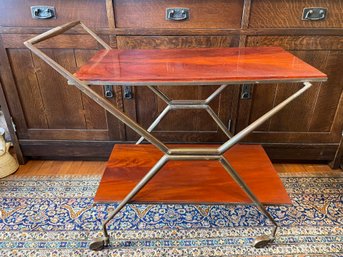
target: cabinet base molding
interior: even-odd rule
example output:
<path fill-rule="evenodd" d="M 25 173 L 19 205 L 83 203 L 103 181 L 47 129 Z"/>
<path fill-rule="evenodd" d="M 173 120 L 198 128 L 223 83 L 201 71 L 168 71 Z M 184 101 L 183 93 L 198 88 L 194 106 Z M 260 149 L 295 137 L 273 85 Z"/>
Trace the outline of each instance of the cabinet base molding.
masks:
<path fill-rule="evenodd" d="M 114 145 L 118 143 L 123 144 L 129 142 L 113 141 L 77 141 L 55 140 L 20 140 L 20 145 L 24 155 L 30 158 L 38 159 L 71 160 L 107 160 L 112 150 Z M 270 159 L 274 161 L 330 161 L 334 159 L 338 144 L 274 144 L 262 143 L 262 144 Z M 136 143 L 132 141 L 131 143 Z"/>

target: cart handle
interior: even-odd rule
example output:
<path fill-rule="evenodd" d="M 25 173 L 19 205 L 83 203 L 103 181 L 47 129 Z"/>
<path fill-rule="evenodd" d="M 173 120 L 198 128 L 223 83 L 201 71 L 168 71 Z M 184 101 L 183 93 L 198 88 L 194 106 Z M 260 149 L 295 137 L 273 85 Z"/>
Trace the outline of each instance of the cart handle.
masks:
<path fill-rule="evenodd" d="M 65 78 L 68 80 L 82 92 L 92 99 L 98 104 L 136 132 L 158 148 L 164 153 L 170 153 L 169 148 L 158 139 L 125 114 L 120 110 L 114 106 L 107 100 L 88 87 L 88 84 L 81 80 L 76 77 L 67 70 L 62 66 L 52 59 L 34 45 L 45 40 L 61 34 L 65 32 L 78 25 L 81 25 L 85 31 L 89 34 L 99 43 L 107 50 L 113 49 L 80 21 L 73 21 L 75 22 L 70 22 L 52 29 L 28 40 L 23 44 L 44 61 Z"/>
<path fill-rule="evenodd" d="M 43 41 L 61 34 L 65 32 L 78 25 L 81 25 L 86 32 L 88 33 L 99 43 L 107 50 L 111 50 L 111 47 L 106 43 L 98 36 L 81 22 L 82 21 L 73 21 L 60 26 L 56 27 L 41 34 L 24 42 L 25 46 L 29 47 L 29 45 L 33 45 Z"/>

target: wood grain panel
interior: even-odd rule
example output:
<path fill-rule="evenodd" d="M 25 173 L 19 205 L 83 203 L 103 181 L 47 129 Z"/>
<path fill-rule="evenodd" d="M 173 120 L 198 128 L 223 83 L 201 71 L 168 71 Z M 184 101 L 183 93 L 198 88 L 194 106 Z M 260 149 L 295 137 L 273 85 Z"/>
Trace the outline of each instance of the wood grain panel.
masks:
<path fill-rule="evenodd" d="M 248 120 L 243 123 L 251 123 L 251 122 L 256 120 L 264 114 L 268 112 L 274 105 L 275 107 L 275 99 L 277 87 L 277 85 L 261 84 L 259 85 L 255 85 L 253 89 L 252 94 L 251 107 L 249 104 L 248 110 L 244 110 L 245 112 L 249 112 L 250 116 L 250 117 L 245 118 Z M 259 131 L 268 131 L 270 124 L 270 119 L 264 123 L 255 130 Z M 245 100 L 240 100 L 242 101 L 244 105 Z"/>
<path fill-rule="evenodd" d="M 210 1 L 202 0 L 171 0 L 167 1 L 149 0 L 140 1 L 132 0 L 115 0 L 114 2 L 116 22 L 116 27 L 121 28 L 195 28 L 240 28 L 241 14 L 242 14 L 243 4 L 241 0 L 214 0 Z M 171 8 L 173 7 L 182 7 L 190 9 L 190 17 L 188 20 L 180 21 L 167 21 L 165 18 L 166 8 Z"/>
<path fill-rule="evenodd" d="M 234 182 L 230 176 L 217 161 L 169 161 L 132 200 L 134 202 L 185 203 L 251 203 L 251 201 L 238 185 Z M 116 145 L 111 155 L 94 200 L 96 202 L 116 202 L 121 200 L 163 155 L 158 149 L 151 145 Z M 253 145 L 237 145 L 228 151 L 225 156 L 261 202 L 271 204 L 291 204 L 291 201 L 270 161 L 261 146 Z M 205 147 L 215 147 L 207 145 Z"/>
<path fill-rule="evenodd" d="M 98 48 L 97 42 L 89 35 L 60 35 L 52 39 L 47 40 L 37 44 L 37 47 L 42 48 L 52 48 L 56 49 L 60 48 L 64 49 L 66 48 L 89 49 L 94 49 Z M 2 34 L 4 46 L 6 48 L 22 48 L 24 47 L 23 43 L 27 40 L 33 38 L 36 34 Z"/>
<path fill-rule="evenodd" d="M 322 36 L 315 37 L 311 36 L 249 36 L 247 40 L 247 46 L 261 46 L 265 45 L 280 46 L 307 62 L 328 75 L 329 80 L 324 83 L 315 83 L 311 89 L 301 96 L 244 140 L 252 142 L 290 143 L 294 144 L 327 143 L 337 143 L 340 139 L 342 119 L 337 116 L 337 108 L 339 109 L 343 83 L 339 70 L 341 65 L 343 41 L 337 37 L 326 38 Z M 268 88 L 262 85 L 255 86 L 253 93 L 253 98 L 249 107 L 244 113 L 240 113 L 240 116 L 245 116 L 250 114 L 250 119 L 245 125 L 251 122 L 295 91 L 298 86 L 296 85 L 291 86 L 280 84 Z M 271 153 L 274 158 L 280 158 L 277 150 L 272 148 Z M 302 150 L 295 149 L 299 154 Z M 242 106 L 245 100 L 242 100 Z"/>
<path fill-rule="evenodd" d="M 321 100 L 323 96 L 319 94 L 322 88 L 327 86 L 321 83 L 314 83 L 314 86 L 301 96 L 295 101 L 291 103 L 270 120 L 269 131 L 279 131 L 306 132 L 310 130 L 312 120 L 316 115 L 314 112 L 318 97 Z M 327 61 L 328 51 L 319 51 L 314 53 L 313 51 L 295 51 L 294 54 L 303 60 L 309 63 L 320 70 L 324 71 L 326 67 Z M 296 85 L 278 84 L 277 91 L 275 96 L 274 107 L 299 89 L 303 85 Z M 327 130 L 319 130 L 322 132 Z M 332 121 L 328 122 L 332 124 Z"/>
<path fill-rule="evenodd" d="M 301 28 L 305 27 L 310 28 L 341 28 L 343 21 L 343 2 L 340 0 L 329 0 L 331 1 L 323 0 L 252 0 L 251 15 L 249 26 L 251 28 Z M 302 18 L 303 9 L 310 7 L 321 7 L 329 9 L 326 19 L 317 21 L 303 21 Z"/>
<path fill-rule="evenodd" d="M 268 36 L 264 36 L 249 36 L 247 40 L 247 46 L 280 46 L 287 50 L 343 50 L 343 37 L 339 36 Z"/>
<path fill-rule="evenodd" d="M 0 57 L 1 61 L 0 70 L 0 77 L 3 92 L 4 92 L 8 107 L 12 116 L 12 120 L 18 125 L 17 132 L 18 137 L 26 138 L 27 136 L 26 132 L 27 126 L 25 116 L 22 105 L 19 99 L 20 99 L 18 91 L 15 82 L 15 78 L 12 72 L 10 61 L 7 49 L 3 47 L 3 41 L 0 35 Z M 19 151 L 17 155 L 22 155 Z"/>
<path fill-rule="evenodd" d="M 77 128 L 69 129 L 58 129 L 51 128 L 47 129 L 28 129 L 28 135 L 30 139 L 49 140 L 89 140 L 90 138 L 93 140 L 108 140 L 108 133 L 107 129 L 102 130 L 100 129 L 93 129 L 95 130 L 87 129 L 75 129 Z"/>
<path fill-rule="evenodd" d="M 34 55 L 28 50 L 23 48 L 21 40 L 28 35 L 11 35 L 9 34 L 4 36 L 7 53 L 6 57 L 10 60 L 13 75 L 15 79 L 15 85 L 20 96 L 20 102 L 23 106 L 22 109 L 25 114 L 24 116 L 28 123 L 26 127 L 19 124 L 18 133 L 20 139 L 27 138 L 35 140 L 39 138 L 45 140 L 105 140 L 122 138 L 122 129 L 120 130 L 118 121 L 113 122 L 107 119 L 107 113 L 91 100 L 81 94 L 79 90 L 72 86 L 68 85 L 65 79 L 39 58 Z M 64 35 L 62 41 L 55 41 L 55 44 L 62 43 L 62 46 L 53 49 L 49 48 L 43 50 L 46 54 L 70 71 L 73 72 L 81 65 L 88 60 L 98 46 L 94 43 L 88 44 L 88 42 L 94 41 L 91 37 L 84 35 Z M 103 95 L 103 91 L 102 87 L 94 87 L 94 90 Z M 63 43 L 68 41 L 68 37 L 72 43 Z M 15 121 L 18 117 L 12 114 Z M 115 99 L 110 100 L 115 104 Z M 84 43 L 82 46 L 83 40 L 87 38 Z M 74 47 L 81 47 L 77 49 Z"/>
<path fill-rule="evenodd" d="M 47 113 L 46 114 L 44 103 L 41 96 L 41 90 L 37 77 L 36 73 L 37 71 L 33 63 L 31 51 L 24 49 L 13 49 L 8 51 L 8 56 L 11 61 L 11 65 L 21 103 L 22 104 L 26 122 L 28 127 L 33 128 L 48 128 L 48 124 Z"/>
<path fill-rule="evenodd" d="M 82 128 L 86 127 L 81 99 L 81 92 L 74 87 L 69 86 L 64 78 L 57 73 L 41 59 L 35 56 L 33 58 L 35 67 L 37 71 L 37 76 L 41 91 L 41 97 L 44 102 L 44 106 L 47 114 L 48 123 L 50 129 Z M 45 50 L 44 52 L 70 71 L 76 70 L 75 58 L 73 50 L 67 50 L 58 49 L 54 50 Z"/>
<path fill-rule="evenodd" d="M 122 84 L 147 85 L 197 85 L 214 85 L 240 83 L 255 83 L 273 81 L 291 82 L 308 80 L 309 81 L 326 81 L 326 75 L 288 52 L 279 47 L 249 47 L 245 48 L 208 48 L 186 49 L 163 49 L 157 50 L 153 49 L 115 50 L 101 50 L 88 62 L 75 73 L 76 77 L 90 84 L 97 85 L 118 85 Z"/>
<path fill-rule="evenodd" d="M 98 105 L 92 100 L 88 97 L 82 94 L 81 95 L 82 103 L 83 107 L 86 126 L 89 129 L 106 129 L 106 114 L 105 110 Z M 93 50 L 87 50 L 75 49 L 75 56 L 76 66 L 79 68 L 91 58 L 91 56 L 97 51 Z M 92 90 L 103 96 L 103 87 L 95 86 L 91 86 Z"/>
<path fill-rule="evenodd" d="M 87 26 L 94 27 L 107 27 L 108 25 L 106 13 L 106 5 L 105 0 L 75 0 L 71 1 L 59 0 L 10 0 L 12 1 L 4 0 L 0 0 L 0 10 L 2 10 L 0 17 L 0 25 L 3 26 L 46 27 L 56 26 L 75 20 L 82 20 Z M 56 10 L 56 18 L 41 20 L 32 19 L 31 14 L 30 7 L 35 5 L 54 6 Z"/>
<path fill-rule="evenodd" d="M 314 132 L 328 131 L 336 130 L 336 128 L 333 128 L 335 121 L 340 123 L 343 130 L 343 122 L 342 124 L 343 117 L 335 117 L 337 114 L 337 109 L 343 103 L 340 103 L 340 99 L 343 92 L 343 77 L 340 68 L 343 67 L 343 51 L 330 51 L 325 62 L 325 68 L 321 69 L 328 75 L 328 82 L 323 84 L 318 95 L 318 99 L 314 108 L 313 114 L 310 126 L 309 131 Z M 336 131 L 339 137 L 340 130 Z"/>
<path fill-rule="evenodd" d="M 211 47 L 233 47 L 238 45 L 239 37 L 237 36 L 118 36 L 117 39 L 118 49 L 159 49 L 182 48 L 191 48 L 198 47 L 196 48 Z"/>

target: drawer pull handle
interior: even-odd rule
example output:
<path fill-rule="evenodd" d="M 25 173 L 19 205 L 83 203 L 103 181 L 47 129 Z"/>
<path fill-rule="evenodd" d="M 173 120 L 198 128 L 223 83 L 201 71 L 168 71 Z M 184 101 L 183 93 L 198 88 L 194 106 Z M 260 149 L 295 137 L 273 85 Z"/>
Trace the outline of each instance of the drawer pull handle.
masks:
<path fill-rule="evenodd" d="M 325 19 L 327 14 L 327 9 L 325 8 L 318 7 L 314 7 L 312 8 L 304 8 L 303 13 L 302 20 L 305 20 L 316 21 Z"/>
<path fill-rule="evenodd" d="M 167 8 L 166 11 L 166 20 L 177 21 L 181 21 L 190 19 L 189 18 L 189 9 L 187 8 Z"/>
<path fill-rule="evenodd" d="M 124 99 L 133 99 L 133 94 L 131 86 L 124 86 L 123 89 L 124 93 L 123 96 L 124 94 Z"/>
<path fill-rule="evenodd" d="M 242 87 L 241 92 L 241 99 L 246 100 L 248 100 L 252 98 L 252 85 L 248 84 L 244 84 Z"/>
<path fill-rule="evenodd" d="M 114 94 L 113 89 L 111 85 L 105 85 L 104 88 L 104 96 L 107 98 L 113 98 L 114 96 Z"/>
<path fill-rule="evenodd" d="M 31 14 L 33 19 L 50 19 L 55 17 L 55 8 L 52 6 L 31 6 Z"/>

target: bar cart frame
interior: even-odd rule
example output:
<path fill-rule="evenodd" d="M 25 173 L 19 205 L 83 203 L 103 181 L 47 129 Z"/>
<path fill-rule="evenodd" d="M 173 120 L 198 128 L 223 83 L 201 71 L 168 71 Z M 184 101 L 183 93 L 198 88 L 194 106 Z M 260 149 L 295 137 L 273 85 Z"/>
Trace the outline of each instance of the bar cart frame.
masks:
<path fill-rule="evenodd" d="M 119 204 L 116 208 L 103 223 L 102 227 L 103 233 L 103 237 L 97 239 L 89 245 L 91 250 L 101 250 L 109 245 L 109 235 L 107 231 L 107 225 L 113 218 L 161 169 L 166 163 L 172 160 L 182 161 L 197 160 L 215 160 L 221 163 L 223 167 L 248 196 L 256 206 L 269 220 L 274 226 L 270 235 L 263 235 L 255 239 L 254 243 L 254 247 L 259 248 L 264 247 L 274 240 L 278 226 L 274 219 L 232 166 L 223 154 L 264 122 L 282 109 L 299 96 L 309 89 L 313 85 L 309 81 L 323 81 L 323 79 L 316 78 L 305 80 L 292 79 L 272 81 L 268 80 L 269 83 L 278 82 L 284 82 L 303 83 L 303 87 L 249 125 L 244 129 L 235 135 L 231 135 L 224 125 L 208 104 L 230 84 L 237 84 L 237 81 L 231 83 L 227 81 L 222 83 L 208 83 L 204 82 L 203 85 L 218 85 L 218 89 L 205 100 L 180 100 L 178 101 L 172 100 L 155 87 L 162 83 L 149 83 L 148 87 L 160 98 L 167 103 L 167 107 L 157 118 L 147 130 L 142 127 L 129 117 L 114 106 L 107 100 L 97 93 L 90 89 L 89 85 L 100 84 L 102 82 L 91 83 L 83 81 L 79 79 L 49 57 L 34 45 L 48 39 L 61 34 L 77 25 L 81 25 L 85 31 L 89 33 L 93 38 L 107 50 L 112 48 L 80 21 L 75 21 L 52 29 L 29 40 L 24 43 L 31 51 L 43 60 L 72 84 L 106 110 L 128 126 L 141 136 L 137 143 L 138 144 L 145 139 L 159 149 L 164 155 Z M 150 133 L 154 128 L 171 109 L 205 109 L 229 139 L 217 149 L 209 148 L 180 148 L 170 149 L 162 142 Z M 240 84 L 254 84 L 267 81 L 240 81 Z M 180 85 L 180 83 L 169 82 L 162 85 Z M 145 84 L 143 83 L 132 83 L 132 86 Z M 188 83 L 188 85 L 199 85 L 199 83 Z M 120 85 L 120 83 L 113 82 L 112 85 Z M 186 85 L 183 81 L 181 85 Z"/>

